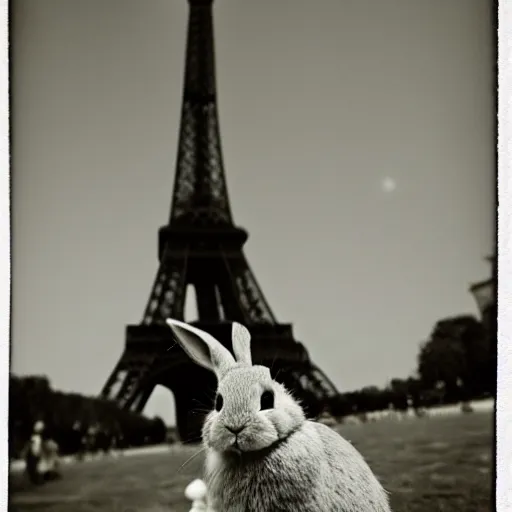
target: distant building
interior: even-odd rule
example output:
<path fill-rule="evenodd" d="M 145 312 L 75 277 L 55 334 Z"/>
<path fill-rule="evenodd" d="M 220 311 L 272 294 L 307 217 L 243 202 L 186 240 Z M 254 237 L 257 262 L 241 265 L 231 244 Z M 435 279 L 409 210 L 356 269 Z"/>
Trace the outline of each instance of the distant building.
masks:
<path fill-rule="evenodd" d="M 470 291 L 474 296 L 480 312 L 482 322 L 490 334 L 496 337 L 497 329 L 497 256 L 491 256 L 486 258 L 491 264 L 491 277 L 485 280 L 475 283 L 470 286 Z"/>

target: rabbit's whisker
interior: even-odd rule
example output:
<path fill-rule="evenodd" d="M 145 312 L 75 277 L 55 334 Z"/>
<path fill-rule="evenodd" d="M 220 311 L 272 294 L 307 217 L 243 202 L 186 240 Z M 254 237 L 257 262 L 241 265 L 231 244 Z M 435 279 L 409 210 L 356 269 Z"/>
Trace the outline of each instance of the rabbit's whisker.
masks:
<path fill-rule="evenodd" d="M 205 448 L 201 448 L 198 452 L 193 455 L 183 463 L 177 471 L 176 474 L 177 474 L 190 462 L 205 451 Z"/>
<path fill-rule="evenodd" d="M 273 367 L 277 358 L 277 355 L 278 351 L 276 350 L 270 367 L 270 371 L 272 372 Z"/>
<path fill-rule="evenodd" d="M 207 405 L 208 404 L 203 403 L 196 399 L 193 399 L 192 402 L 193 403 L 200 406 L 202 408 L 208 408 L 208 410 L 210 410 Z"/>

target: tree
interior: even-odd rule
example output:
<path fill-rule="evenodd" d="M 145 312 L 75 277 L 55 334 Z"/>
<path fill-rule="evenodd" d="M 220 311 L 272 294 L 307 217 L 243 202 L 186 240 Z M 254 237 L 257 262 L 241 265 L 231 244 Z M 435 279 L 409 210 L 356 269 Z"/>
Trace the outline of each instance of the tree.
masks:
<path fill-rule="evenodd" d="M 424 400 L 425 400 L 422 383 L 420 379 L 413 376 L 411 376 L 406 379 L 406 381 L 408 396 L 412 401 L 412 406 L 416 409 L 424 406 Z"/>
<path fill-rule="evenodd" d="M 425 386 L 429 389 L 434 389 L 441 382 L 445 388 L 451 390 L 456 389 L 459 377 L 467 372 L 465 366 L 466 362 L 464 352 L 459 340 L 450 340 L 432 339 L 421 346 L 419 357 L 418 371 Z"/>
<path fill-rule="evenodd" d="M 87 397 L 74 393 L 65 393 L 53 390 L 47 378 L 43 377 L 18 377 L 11 375 L 9 392 L 10 398 L 9 431 L 10 439 L 9 448 L 11 457 L 19 457 L 31 433 L 35 421 L 43 419 L 48 434 L 59 444 L 62 453 L 68 454 L 75 453 L 80 447 L 80 440 L 90 427 L 94 427 L 103 439 L 99 439 L 104 447 L 108 446 L 114 436 L 124 446 L 139 446 L 148 442 L 155 443 L 164 442 L 167 429 L 161 418 L 149 419 L 130 411 L 119 409 L 115 403 L 97 398 Z M 92 445 L 98 445 L 98 435 Z"/>
<path fill-rule="evenodd" d="M 434 389 L 442 382 L 446 399 L 450 401 L 463 399 L 480 394 L 489 384 L 482 381 L 483 371 L 487 364 L 489 356 L 488 338 L 482 325 L 477 319 L 468 315 L 445 319 L 437 322 L 430 336 L 429 340 L 422 345 L 418 359 L 418 372 L 424 385 L 429 389 Z"/>
<path fill-rule="evenodd" d="M 375 386 L 367 386 L 362 389 L 359 393 L 358 402 L 358 410 L 362 412 L 369 412 L 386 409 L 389 403 L 389 398 L 388 394 L 384 392 Z"/>
<path fill-rule="evenodd" d="M 154 444 L 158 444 L 163 443 L 166 439 L 167 432 L 167 428 L 164 422 L 160 417 L 156 416 L 152 421 L 150 428 L 151 428 L 151 442 Z"/>
<path fill-rule="evenodd" d="M 410 393 L 408 380 L 395 378 L 390 381 L 389 389 L 390 401 L 393 405 L 396 410 L 402 411 L 406 411 L 408 408 L 408 400 Z"/>
<path fill-rule="evenodd" d="M 347 395 L 345 394 L 337 394 L 329 400 L 328 408 L 330 412 L 333 416 L 339 418 L 351 414 L 352 410 L 352 405 Z"/>

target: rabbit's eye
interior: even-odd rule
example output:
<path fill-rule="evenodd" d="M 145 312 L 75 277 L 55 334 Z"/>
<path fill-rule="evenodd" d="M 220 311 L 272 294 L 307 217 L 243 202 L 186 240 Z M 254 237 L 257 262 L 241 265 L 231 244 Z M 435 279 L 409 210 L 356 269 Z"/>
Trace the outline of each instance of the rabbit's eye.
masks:
<path fill-rule="evenodd" d="M 274 395 L 272 391 L 264 391 L 261 396 L 260 401 L 260 409 L 262 410 L 266 410 L 274 408 Z"/>
<path fill-rule="evenodd" d="M 215 407 L 216 411 L 220 411 L 222 409 L 223 405 L 223 399 L 222 395 L 218 394 L 216 398 L 215 405 Z"/>

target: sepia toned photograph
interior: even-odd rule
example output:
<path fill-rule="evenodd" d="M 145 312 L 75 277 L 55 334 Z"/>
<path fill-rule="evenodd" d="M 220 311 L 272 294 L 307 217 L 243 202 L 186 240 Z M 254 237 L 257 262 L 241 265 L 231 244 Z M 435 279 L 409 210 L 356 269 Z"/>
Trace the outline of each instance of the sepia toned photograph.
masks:
<path fill-rule="evenodd" d="M 326 0 L 290 2 L 235 0 L 11 0 L 9 4 L 12 290 L 9 396 L 9 510 L 13 512 L 456 512 L 495 511 L 495 400 L 497 392 L 497 36 L 497 4 L 481 0 Z"/>

